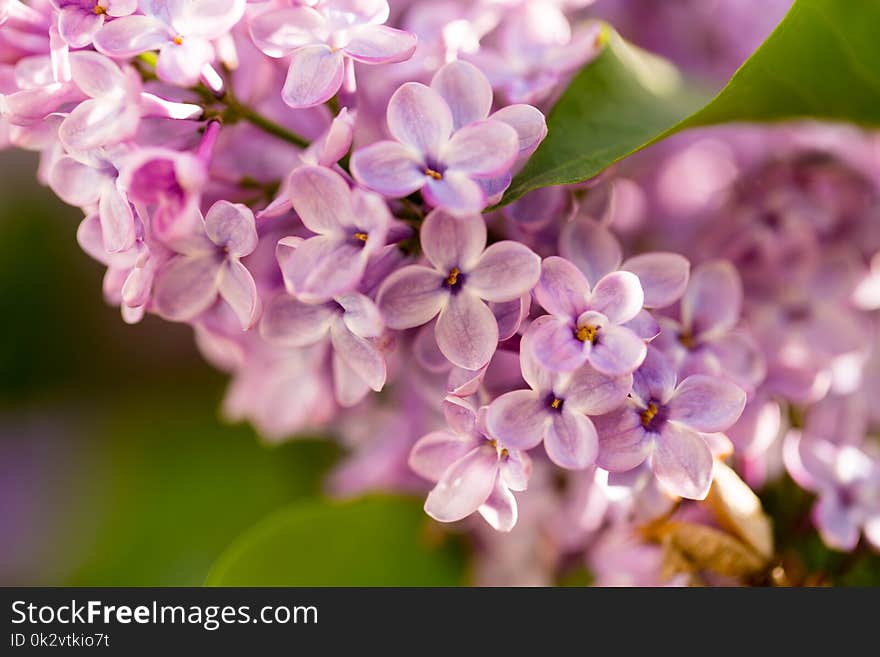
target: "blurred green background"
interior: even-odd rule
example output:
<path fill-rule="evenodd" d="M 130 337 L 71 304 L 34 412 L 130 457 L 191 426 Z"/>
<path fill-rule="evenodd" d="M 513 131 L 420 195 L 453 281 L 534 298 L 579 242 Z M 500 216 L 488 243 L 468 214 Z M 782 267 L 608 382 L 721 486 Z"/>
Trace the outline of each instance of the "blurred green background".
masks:
<path fill-rule="evenodd" d="M 81 252 L 74 237 L 82 215 L 35 182 L 37 158 L 30 153 L 0 151 L 0 316 L 4 321 L 0 348 L 0 585 L 200 585 L 229 545 L 268 514 L 286 514 L 307 528 L 270 536 L 274 566 L 250 574 L 251 558 L 242 564 L 226 554 L 222 566 L 237 583 L 316 584 L 455 584 L 461 580 L 461 555 L 450 546 L 437 551 L 425 536 L 426 521 L 416 500 L 375 500 L 343 507 L 318 499 L 321 478 L 338 456 L 332 444 L 308 439 L 272 448 L 262 445 L 250 426 L 227 426 L 217 416 L 226 378 L 200 360 L 189 328 L 148 317 L 138 326 L 124 325 L 117 310 L 104 304 L 100 290 L 104 268 Z M 373 539 L 372 553 L 356 546 Z M 341 531 L 353 532 L 357 539 L 335 535 Z"/>

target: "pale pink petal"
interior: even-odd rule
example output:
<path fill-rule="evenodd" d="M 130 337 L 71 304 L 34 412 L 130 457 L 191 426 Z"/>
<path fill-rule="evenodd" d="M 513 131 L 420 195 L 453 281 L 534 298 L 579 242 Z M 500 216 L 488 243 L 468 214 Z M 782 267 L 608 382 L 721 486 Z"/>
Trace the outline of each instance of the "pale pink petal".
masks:
<path fill-rule="evenodd" d="M 692 273 L 687 289 L 681 303 L 681 311 L 682 323 L 696 335 L 721 334 L 734 326 L 739 318 L 742 301 L 742 285 L 738 274 L 733 266 L 727 261 L 714 261 L 700 266 Z"/>
<path fill-rule="evenodd" d="M 435 268 L 443 273 L 448 273 L 455 267 L 464 272 L 468 272 L 477 265 L 486 243 L 487 233 L 485 223 L 482 217 L 478 215 L 456 217 L 442 210 L 434 210 L 425 219 L 420 230 L 420 240 L 424 255 Z M 468 286 L 472 280 L 469 274 Z"/>
<path fill-rule="evenodd" d="M 589 218 L 577 221 L 573 221 L 564 226 L 560 234 L 559 243 L 559 253 L 581 270 L 588 280 L 594 283 L 607 274 L 616 270 L 622 261 L 622 251 L 618 241 L 607 227 Z"/>
<path fill-rule="evenodd" d="M 688 260 L 679 254 L 671 253 L 646 253 L 628 259 L 622 264 L 622 269 L 633 273 L 638 276 L 644 295 L 644 306 L 650 308 L 660 308 L 668 306 L 681 298 L 687 288 L 690 272 L 690 264 Z"/>
<path fill-rule="evenodd" d="M 597 465 L 611 472 L 626 472 L 640 465 L 650 455 L 653 444 L 653 435 L 644 430 L 638 413 L 631 408 L 626 407 L 608 414 L 592 418 L 599 440 L 599 453 L 597 457 Z"/>
<path fill-rule="evenodd" d="M 353 28 L 349 31 L 350 40 L 344 48 L 347 55 L 357 61 L 369 64 L 392 63 L 405 61 L 411 57 L 416 47 L 417 37 L 412 33 L 382 25 L 366 25 Z"/>
<path fill-rule="evenodd" d="M 541 274 L 541 258 L 522 243 L 511 241 L 501 241 L 490 246 L 481 256 L 475 268 L 468 272 L 467 285 L 469 289 L 485 300 L 498 302 L 509 301 L 528 293 L 537 283 Z"/>
<path fill-rule="evenodd" d="M 589 353 L 589 362 L 596 370 L 610 376 L 620 376 L 634 372 L 644 361 L 647 351 L 647 347 L 642 339 L 629 329 L 611 324 L 607 324 L 600 329 L 598 341 L 593 345 Z"/>
<path fill-rule="evenodd" d="M 180 86 L 193 86 L 197 84 L 204 66 L 212 61 L 214 57 L 214 50 L 209 42 L 201 38 L 189 36 L 184 38 L 182 43 L 172 42 L 167 43 L 160 50 L 156 65 L 156 73 L 160 80 Z"/>
<path fill-rule="evenodd" d="M 221 200 L 213 204 L 205 215 L 205 230 L 210 240 L 219 247 L 224 248 L 232 257 L 243 257 L 253 252 L 257 248 L 258 239 L 253 212 L 246 205 Z"/>
<path fill-rule="evenodd" d="M 384 329 L 384 322 L 381 314 L 375 303 L 368 297 L 361 294 L 354 293 L 340 296 L 334 300 L 345 310 L 342 317 L 346 326 L 354 335 L 364 338 L 371 338 L 380 336 Z"/>
<path fill-rule="evenodd" d="M 482 300 L 466 291 L 450 294 L 447 303 L 440 312 L 435 330 L 438 346 L 445 356 L 454 364 L 467 370 L 476 370 L 488 363 L 496 348 L 498 340 L 497 322 L 491 312 Z"/>
<path fill-rule="evenodd" d="M 504 302 L 491 302 L 489 306 L 498 323 L 499 335 L 499 341 L 504 341 L 514 336 L 519 330 L 523 322 L 529 314 L 530 309 L 531 295 L 527 293 L 518 299 Z"/>
<path fill-rule="evenodd" d="M 659 402 L 665 404 L 673 395 L 676 383 L 676 375 L 674 367 L 668 357 L 656 348 L 652 347 L 647 350 L 646 356 L 641 366 L 635 372 L 633 376 L 633 395 L 646 406 L 650 401 Z"/>
<path fill-rule="evenodd" d="M 260 323 L 260 333 L 268 341 L 275 344 L 297 347 L 309 346 L 323 339 L 329 330 L 331 320 L 335 313 L 327 304 L 306 304 L 290 296 L 282 294 L 275 297 L 267 306 Z"/>
<path fill-rule="evenodd" d="M 49 170 L 48 181 L 51 188 L 62 200 L 69 204 L 84 207 L 97 203 L 102 191 L 102 186 L 106 173 L 100 170 L 87 165 L 69 156 L 63 156 L 56 159 Z"/>
<path fill-rule="evenodd" d="M 589 415 L 599 415 L 608 413 L 622 405 L 626 399 L 632 388 L 633 378 L 631 374 L 615 377 L 610 377 L 595 370 L 590 365 L 586 364 L 570 375 L 564 386 L 565 407 L 570 410 L 576 411 Z"/>
<path fill-rule="evenodd" d="M 326 29 L 326 20 L 319 12 L 309 7 L 297 6 L 267 11 L 253 17 L 249 23 L 250 34 L 256 46 L 269 57 L 281 57 L 294 51 L 295 49 L 321 41 L 322 31 Z"/>
<path fill-rule="evenodd" d="M 331 324 L 330 335 L 332 344 L 335 351 L 357 375 L 374 391 L 380 391 L 385 384 L 386 376 L 386 367 L 385 360 L 378 348 L 366 339 L 357 336 L 349 330 L 341 319 L 335 319 Z"/>
<path fill-rule="evenodd" d="M 355 151 L 350 161 L 352 174 L 359 183 L 375 191 L 390 197 L 404 197 L 421 188 L 427 179 L 421 157 L 413 148 L 393 141 L 381 141 Z"/>
<path fill-rule="evenodd" d="M 179 256 L 172 259 L 160 272 L 155 283 L 153 300 L 158 313 L 168 319 L 175 321 L 187 321 L 193 319 L 209 308 L 217 297 L 219 281 L 223 259 L 211 255 Z"/>
<path fill-rule="evenodd" d="M 590 308 L 605 315 L 613 324 L 621 324 L 634 318 L 642 308 L 644 304 L 644 294 L 638 277 L 634 274 L 624 271 L 618 271 L 606 275 L 599 280 L 593 289 L 590 301 Z"/>
<path fill-rule="evenodd" d="M 73 48 L 82 48 L 88 46 L 104 22 L 104 16 L 90 12 L 84 12 L 80 7 L 68 6 L 61 10 L 58 15 L 58 26 L 61 37 Z"/>
<path fill-rule="evenodd" d="M 732 382 L 718 377 L 702 375 L 693 375 L 684 380 L 677 388 L 668 404 L 669 418 L 698 431 L 705 432 L 713 432 L 724 431 L 735 423 L 742 413 L 746 400 L 746 393 Z"/>
<path fill-rule="evenodd" d="M 440 159 L 446 167 L 482 178 L 491 178 L 502 174 L 509 170 L 518 156 L 518 138 L 516 132 L 505 123 L 488 120 L 470 124 L 456 131 L 440 151 Z"/>
<path fill-rule="evenodd" d="M 847 510 L 840 502 L 839 498 L 833 494 L 827 494 L 822 496 L 813 508 L 812 516 L 816 526 L 824 542 L 831 547 L 838 550 L 848 552 L 853 550 L 858 543 L 860 531 L 858 526 L 854 523 Z"/>
<path fill-rule="evenodd" d="M 121 99 L 112 98 L 91 99 L 81 102 L 63 121 L 59 127 L 58 137 L 69 151 L 85 151 L 116 144 L 132 136 L 138 127 L 139 113 L 137 107 L 130 106 Z"/>
<path fill-rule="evenodd" d="M 491 494 L 498 476 L 498 456 L 495 448 L 487 444 L 471 451 L 451 465 L 443 474 L 438 483 L 428 496 L 425 503 L 425 510 L 428 515 L 441 522 L 451 522 L 463 519 L 479 509 Z"/>
<path fill-rule="evenodd" d="M 115 253 L 127 250 L 134 245 L 137 235 L 134 217 L 129 201 L 117 188 L 114 182 L 108 180 L 102 185 L 99 203 L 99 216 L 101 223 L 104 246 L 108 253 Z"/>
<path fill-rule="evenodd" d="M 419 475 L 431 481 L 438 481 L 446 469 L 453 463 L 474 449 L 477 444 L 472 437 L 445 431 L 437 431 L 428 434 L 418 440 L 411 450 L 408 461 L 410 467 Z"/>
<path fill-rule="evenodd" d="M 416 265 L 411 265 L 395 272 L 388 277 L 382 285 L 377 296 L 377 303 L 388 327 L 394 329 L 412 328 L 426 323 L 438 314 L 451 294 L 443 285 L 445 279 L 444 275 L 432 269 Z"/>
<path fill-rule="evenodd" d="M 501 441 L 503 445 L 517 449 L 529 450 L 541 442 L 551 418 L 548 405 L 534 390 L 517 390 L 501 395 L 489 405 L 486 416 L 486 424 L 491 436 Z"/>
<path fill-rule="evenodd" d="M 453 128 L 457 130 L 471 123 L 486 119 L 492 106 L 493 94 L 491 86 L 483 73 L 472 64 L 461 60 L 457 60 L 447 64 L 438 70 L 431 82 L 431 87 L 441 95 L 451 110 L 453 118 Z"/>
<path fill-rule="evenodd" d="M 587 308 L 587 298 L 590 292 L 588 281 L 577 267 L 567 260 L 556 256 L 551 256 L 543 260 L 540 279 L 534 291 L 535 297 L 539 304 L 551 314 L 559 317 L 576 318 Z"/>
<path fill-rule="evenodd" d="M 321 302 L 352 291 L 359 282 L 366 264 L 359 247 L 333 237 L 317 236 L 305 240 L 290 257 L 284 272 L 285 279 L 296 295 L 306 302 Z"/>
<path fill-rule="evenodd" d="M 526 491 L 532 471 L 532 460 L 526 452 L 518 450 L 508 450 L 507 455 L 502 455 L 501 462 L 501 477 L 506 486 L 511 490 L 516 491 Z"/>
<path fill-rule="evenodd" d="M 514 527 L 518 518 L 518 510 L 515 498 L 499 476 L 491 493 L 485 502 L 478 508 L 478 512 L 494 530 L 501 532 L 510 532 Z"/>
<path fill-rule="evenodd" d="M 453 121 L 450 109 L 438 93 L 422 84 L 414 82 L 406 82 L 394 93 L 389 101 L 387 113 L 387 121 L 389 130 L 396 140 L 410 146 L 427 158 L 436 159 L 442 147 L 449 138 L 453 128 Z"/>
<path fill-rule="evenodd" d="M 587 417 L 579 413 L 569 412 L 563 408 L 563 412 L 554 414 L 553 418 L 544 441 L 544 447 L 551 461 L 563 468 L 577 470 L 581 470 L 591 465 L 595 462 L 598 452 L 598 438 L 593 424 Z"/>
<path fill-rule="evenodd" d="M 343 178 L 333 171 L 324 167 L 311 166 L 297 169 L 290 174 L 288 181 L 288 193 L 293 207 L 306 227 L 314 233 L 323 234 L 341 233 L 343 226 L 350 226 L 353 213 L 350 189 Z"/>
<path fill-rule="evenodd" d="M 259 297 L 254 279 L 249 270 L 236 259 L 227 259 L 223 267 L 219 282 L 219 294 L 231 307 L 239 321 L 243 330 L 248 330 L 256 323 L 260 309 Z"/>
<path fill-rule="evenodd" d="M 704 439 L 697 433 L 684 427 L 668 422 L 664 426 L 660 435 L 656 440 L 651 464 L 653 472 L 663 487 L 672 494 L 689 499 L 701 500 L 705 498 L 711 485 L 714 461 L 710 448 Z"/>
<path fill-rule="evenodd" d="M 534 357 L 543 367 L 555 372 L 573 371 L 579 367 L 587 360 L 590 348 L 588 343 L 583 343 L 576 339 L 573 326 L 568 322 L 552 316 L 542 316 L 532 323 L 527 332 L 530 338 L 531 350 Z"/>
<path fill-rule="evenodd" d="M 98 51 L 114 57 L 130 57 L 151 50 L 155 50 L 166 44 L 172 37 L 167 26 L 161 21 L 150 16 L 127 16 L 106 23 L 94 38 L 94 45 Z"/>
<path fill-rule="evenodd" d="M 462 215 L 478 213 L 486 206 L 486 200 L 481 187 L 464 173 L 449 170 L 445 172 L 440 181 L 429 177 L 422 190 L 425 200 L 433 207 L 443 208 L 451 213 Z"/>
<path fill-rule="evenodd" d="M 334 96 L 342 85 L 343 77 L 343 55 L 341 51 L 334 52 L 330 47 L 322 44 L 308 46 L 297 49 L 291 57 L 290 66 L 282 90 L 282 98 L 289 107 L 296 109 L 311 107 L 322 104 Z"/>
<path fill-rule="evenodd" d="M 512 127 L 518 136 L 519 157 L 527 156 L 535 151 L 548 132 L 545 117 L 538 109 L 530 105 L 522 104 L 507 105 L 491 115 L 490 119 L 494 121 L 500 121 Z"/>
<path fill-rule="evenodd" d="M 477 429 L 477 414 L 469 401 L 456 397 L 451 397 L 447 396 L 442 405 L 443 413 L 448 426 L 454 431 L 460 434 L 474 434 Z"/>

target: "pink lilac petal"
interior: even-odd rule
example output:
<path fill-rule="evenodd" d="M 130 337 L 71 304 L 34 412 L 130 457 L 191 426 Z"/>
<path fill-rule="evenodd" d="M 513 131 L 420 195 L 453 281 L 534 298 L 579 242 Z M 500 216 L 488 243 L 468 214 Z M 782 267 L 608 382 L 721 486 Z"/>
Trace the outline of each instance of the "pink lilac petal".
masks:
<path fill-rule="evenodd" d="M 306 302 L 320 302 L 351 291 L 355 288 L 361 277 L 366 263 L 362 257 L 362 251 L 358 246 L 344 242 L 334 237 L 316 236 L 304 241 L 292 256 L 285 274 L 296 295 Z"/>
<path fill-rule="evenodd" d="M 170 40 L 171 36 L 167 27 L 163 22 L 150 16 L 141 16 L 126 16 L 105 24 L 94 39 L 94 45 L 99 52 L 115 57 L 131 57 L 146 51 L 159 49 Z"/>
<path fill-rule="evenodd" d="M 394 93 L 389 101 L 387 112 L 387 122 L 390 133 L 396 140 L 413 148 L 424 156 L 435 159 L 439 157 L 441 147 L 448 141 L 453 129 L 453 120 L 451 111 L 441 96 L 435 91 L 419 83 L 409 82 L 404 84 Z"/>
<path fill-rule="evenodd" d="M 633 372 L 641 365 L 647 352 L 647 348 L 643 340 L 629 329 L 611 324 L 607 324 L 601 327 L 599 341 L 590 348 L 588 357 L 590 364 L 599 371 L 610 376 L 619 376 Z"/>
<path fill-rule="evenodd" d="M 518 153 L 518 138 L 515 131 L 509 126 L 501 122 L 487 120 L 472 123 L 456 131 L 441 149 L 440 158 L 444 165 L 454 170 L 482 178 L 491 178 L 507 171 L 512 165 Z"/>
<path fill-rule="evenodd" d="M 427 180 L 420 154 L 410 146 L 391 141 L 381 141 L 355 151 L 351 159 L 351 171 L 356 180 L 370 189 L 390 197 L 404 197 L 421 188 Z"/>
<path fill-rule="evenodd" d="M 517 390 L 503 394 L 489 405 L 486 416 L 487 427 L 490 434 L 500 440 L 504 445 L 517 449 L 528 450 L 538 445 L 544 437 L 550 418 L 546 403 L 540 397 L 538 392 L 530 390 Z"/>
<path fill-rule="evenodd" d="M 448 275 L 454 266 L 465 272 L 470 272 L 478 263 L 485 247 L 487 236 L 486 226 L 482 217 L 478 215 L 456 217 L 442 210 L 434 210 L 425 219 L 420 230 L 420 239 L 424 255 L 437 270 Z"/>
<path fill-rule="evenodd" d="M 529 292 L 537 283 L 541 273 L 541 262 L 539 257 L 525 245 L 515 241 L 502 241 L 494 244 L 484 251 L 475 267 L 468 272 L 467 284 L 468 289 L 487 301 L 501 302 L 513 300 Z"/>
<path fill-rule="evenodd" d="M 401 30 L 382 25 L 366 25 L 353 28 L 349 32 L 349 40 L 344 49 L 346 54 L 356 61 L 371 64 L 402 62 L 410 58 L 415 50 L 417 40 L 414 34 Z"/>
<path fill-rule="evenodd" d="M 442 430 L 429 433 L 417 441 L 410 453 L 408 461 L 409 466 L 419 475 L 433 482 L 438 481 L 448 467 L 474 449 L 478 445 L 471 436 L 452 433 Z"/>
<path fill-rule="evenodd" d="M 567 260 L 556 256 L 551 256 L 543 260 L 540 279 L 534 291 L 536 299 L 541 306 L 551 314 L 560 317 L 575 318 L 587 309 L 587 297 L 590 292 L 589 283 L 580 270 Z"/>
<path fill-rule="evenodd" d="M 248 330 L 256 323 L 260 309 L 259 298 L 255 282 L 249 270 L 236 259 L 227 259 L 222 267 L 218 285 L 219 294 L 231 307 L 239 321 L 243 330 Z"/>
<path fill-rule="evenodd" d="M 82 48 L 88 46 L 105 21 L 103 15 L 84 11 L 78 7 L 66 7 L 59 12 L 58 19 L 58 28 L 61 36 L 72 48 Z"/>
<path fill-rule="evenodd" d="M 198 255 L 178 257 L 171 260 L 161 271 L 156 281 L 153 298 L 158 313 L 168 319 L 175 321 L 187 321 L 193 319 L 209 308 L 216 300 L 218 289 L 218 281 L 223 261 L 219 256 L 215 257 Z"/>
<path fill-rule="evenodd" d="M 607 227 L 588 218 L 567 223 L 561 231 L 559 241 L 559 254 L 572 263 L 593 283 L 597 282 L 600 278 L 618 268 L 622 260 L 622 251 L 618 241 Z"/>
<path fill-rule="evenodd" d="M 813 509 L 813 519 L 825 543 L 838 550 L 848 552 L 854 549 L 858 543 L 860 531 L 838 499 L 835 494 L 826 494 L 821 497 Z"/>
<path fill-rule="evenodd" d="M 644 293 L 644 306 L 650 308 L 662 308 L 670 305 L 681 298 L 687 288 L 690 272 L 690 262 L 678 253 L 662 253 L 648 253 L 635 256 L 626 260 L 621 268 L 638 276 Z"/>
<path fill-rule="evenodd" d="M 544 446 L 549 458 L 557 465 L 565 469 L 580 470 L 587 468 L 594 463 L 598 452 L 598 438 L 593 424 L 587 417 L 578 413 L 568 412 L 563 408 L 563 412 L 554 414 L 544 441 Z"/>
<path fill-rule="evenodd" d="M 394 329 L 412 328 L 427 323 L 441 311 L 450 296 L 449 291 L 443 287 L 444 275 L 432 269 L 417 265 L 411 265 L 395 272 L 388 277 L 382 285 L 377 296 L 377 303 L 388 327 Z"/>
<path fill-rule="evenodd" d="M 495 448 L 487 444 L 471 451 L 448 467 L 435 487 L 429 494 L 425 503 L 425 510 L 428 515 L 441 522 L 451 522 L 463 519 L 479 509 L 491 494 L 498 476 L 498 458 Z"/>
<path fill-rule="evenodd" d="M 297 347 L 304 347 L 314 344 L 324 338 L 329 329 L 334 313 L 327 304 L 307 304 L 284 294 L 277 296 L 268 304 L 261 320 L 260 333 L 268 341 L 275 344 Z"/>
<path fill-rule="evenodd" d="M 367 296 L 360 294 L 348 294 L 337 297 L 334 301 L 344 308 L 342 318 L 346 326 L 353 334 L 365 338 L 379 337 L 384 329 L 384 322 L 381 314 L 374 302 Z"/>
<path fill-rule="evenodd" d="M 444 417 L 448 426 L 457 433 L 462 434 L 474 434 L 477 430 L 477 415 L 469 401 L 455 397 L 447 397 L 443 402 L 442 408 Z"/>
<path fill-rule="evenodd" d="M 676 375 L 674 367 L 666 355 L 654 347 L 648 349 L 645 359 L 642 364 L 633 374 L 633 395 L 646 406 L 650 401 L 659 402 L 663 404 L 667 403 L 675 391 L 676 381 Z"/>
<path fill-rule="evenodd" d="M 471 123 L 486 119 L 491 109 L 493 97 L 491 85 L 480 70 L 468 62 L 458 60 L 441 67 L 431 80 L 431 87 L 443 97 L 450 109 L 453 117 L 453 129 L 457 130 Z"/>
<path fill-rule="evenodd" d="M 480 212 L 486 205 L 487 201 L 481 187 L 465 173 L 448 169 L 443 175 L 442 180 L 428 177 L 422 190 L 425 200 L 433 207 L 439 207 L 455 214 L 470 214 Z"/>
<path fill-rule="evenodd" d="M 82 102 L 74 108 L 59 126 L 58 137 L 70 151 L 86 151 L 119 143 L 134 135 L 140 117 L 137 109 L 119 100 L 91 99 Z"/>
<path fill-rule="evenodd" d="M 309 7 L 295 6 L 264 12 L 252 18 L 249 25 L 250 34 L 256 46 L 269 57 L 282 57 L 301 47 L 312 44 L 321 39 L 321 30 L 325 28 L 326 20 L 319 12 Z"/>
<path fill-rule="evenodd" d="M 590 300 L 590 308 L 605 315 L 613 324 L 621 324 L 634 318 L 642 308 L 644 303 L 644 294 L 638 277 L 630 272 L 618 271 L 606 275 L 597 282 L 592 292 Z"/>
<path fill-rule="evenodd" d="M 208 236 L 214 244 L 225 249 L 232 257 L 243 257 L 251 253 L 257 248 L 258 238 L 252 211 L 245 205 L 223 201 L 218 201 L 211 206 L 205 216 L 205 229 Z"/>
<path fill-rule="evenodd" d="M 731 382 L 720 378 L 703 375 L 694 375 L 684 380 L 676 389 L 675 393 L 668 403 L 669 419 L 683 424 L 695 430 L 703 432 L 714 432 L 723 431 L 733 425 L 742 413 L 746 400 L 746 395 L 743 390 Z"/>
<path fill-rule="evenodd" d="M 435 329 L 438 346 L 443 354 L 455 365 L 470 370 L 476 370 L 488 363 L 496 348 L 498 340 L 498 327 L 494 317 L 484 302 L 478 297 L 465 290 L 449 296 L 447 302 L 440 312 Z"/>
<path fill-rule="evenodd" d="M 496 480 L 492 491 L 484 503 L 478 508 L 478 512 L 494 530 L 501 532 L 510 532 L 516 524 L 518 519 L 518 508 L 514 496 L 503 482 L 499 476 Z"/>
<path fill-rule="evenodd" d="M 334 96 L 343 83 L 343 55 L 341 51 L 334 51 L 328 46 L 321 44 L 306 46 L 298 49 L 292 54 L 288 73 L 282 88 L 282 98 L 289 107 L 296 109 L 302 109 L 322 104 Z"/>
<path fill-rule="evenodd" d="M 700 266 L 692 273 L 687 290 L 681 300 L 681 315 L 683 324 L 692 330 L 693 334 L 706 335 L 722 333 L 732 328 L 739 319 L 743 293 L 739 275 L 728 261 L 714 261 Z"/>
<path fill-rule="evenodd" d="M 98 202 L 101 194 L 103 181 L 106 174 L 99 169 L 82 163 L 74 158 L 65 155 L 56 159 L 49 171 L 49 184 L 53 191 L 66 203 L 77 206 L 88 206 Z"/>
<path fill-rule="evenodd" d="M 132 247 L 137 239 L 137 232 L 133 213 L 129 201 L 118 189 L 114 181 L 107 180 L 101 187 L 101 194 L 98 202 L 99 216 L 101 223 L 104 246 L 108 253 L 116 253 L 124 251 Z"/>
<path fill-rule="evenodd" d="M 573 371 L 582 365 L 587 360 L 590 348 L 589 343 L 582 343 L 575 339 L 573 325 L 567 321 L 549 315 L 540 317 L 531 324 L 527 333 L 531 338 L 530 343 L 533 356 L 546 368 L 556 372 Z"/>
<path fill-rule="evenodd" d="M 364 338 L 359 337 L 352 333 L 340 318 L 335 318 L 331 323 L 330 337 L 334 350 L 357 375 L 374 391 L 380 391 L 384 385 L 386 378 L 386 366 L 384 358 L 377 347 Z"/>
<path fill-rule="evenodd" d="M 649 342 L 658 337 L 661 333 L 661 326 L 650 312 L 643 309 L 631 320 L 620 325 L 632 331 L 642 339 Z"/>
<path fill-rule="evenodd" d="M 508 451 L 507 456 L 502 456 L 501 465 L 501 476 L 503 481 L 508 488 L 514 491 L 526 491 L 532 471 L 532 461 L 528 454 L 518 450 Z"/>
<path fill-rule="evenodd" d="M 694 431 L 668 421 L 664 426 L 660 435 L 656 440 L 652 457 L 652 469 L 662 486 L 672 494 L 689 499 L 701 500 L 705 498 L 711 485 L 714 463 L 714 459 L 706 441 Z"/>
<path fill-rule="evenodd" d="M 324 167 L 303 167 L 293 171 L 288 178 L 288 192 L 293 207 L 306 227 L 315 234 L 328 234 L 339 233 L 344 225 L 350 225 L 353 212 L 350 188 L 340 175 Z"/>
<path fill-rule="evenodd" d="M 156 73 L 160 80 L 181 86 L 193 86 L 198 83 L 203 69 L 214 57 L 214 50 L 210 43 L 200 38 L 188 37 L 181 44 L 171 41 L 160 48 L 159 54 L 156 64 Z"/>
<path fill-rule="evenodd" d="M 534 152 L 547 134 L 546 120 L 543 114 L 536 108 L 530 105 L 522 104 L 515 104 L 504 107 L 491 115 L 490 120 L 503 122 L 514 129 L 518 137 L 518 155 L 523 158 Z"/>
<path fill-rule="evenodd" d="M 630 408 L 623 408 L 608 414 L 592 417 L 599 439 L 599 451 L 596 462 L 601 467 L 611 472 L 623 472 L 631 470 L 641 464 L 651 453 L 654 441 L 652 435 L 644 430 L 637 412 Z"/>
<path fill-rule="evenodd" d="M 629 374 L 617 377 L 609 377 L 595 370 L 588 365 L 584 365 L 570 375 L 565 384 L 565 405 L 568 409 L 590 415 L 602 415 L 610 412 L 621 406 L 626 399 L 632 387 L 633 376 Z"/>
<path fill-rule="evenodd" d="M 531 299 L 531 295 L 527 293 L 518 299 L 502 302 L 490 302 L 489 306 L 498 323 L 499 337 L 499 341 L 504 341 L 516 335 L 529 313 Z"/>
<path fill-rule="evenodd" d="M 338 352 L 334 350 L 332 355 L 331 362 L 333 381 L 334 395 L 337 403 L 344 408 L 350 408 L 360 403 L 371 392 L 368 384 L 352 370 Z"/>

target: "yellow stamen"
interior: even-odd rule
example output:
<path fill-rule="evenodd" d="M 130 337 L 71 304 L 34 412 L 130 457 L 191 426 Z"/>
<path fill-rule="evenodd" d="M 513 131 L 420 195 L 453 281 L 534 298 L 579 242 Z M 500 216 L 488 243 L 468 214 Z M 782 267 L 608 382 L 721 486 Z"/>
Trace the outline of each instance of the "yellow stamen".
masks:
<path fill-rule="evenodd" d="M 358 232 L 354 234 L 355 239 L 359 240 L 363 242 L 367 242 L 368 240 L 368 234 L 363 232 Z"/>
<path fill-rule="evenodd" d="M 582 342 L 590 342 L 591 344 L 595 343 L 598 336 L 598 327 L 590 325 L 586 325 L 578 328 L 575 334 L 576 339 Z"/>
<path fill-rule="evenodd" d="M 559 398 L 554 398 L 550 405 L 552 409 L 558 409 L 560 408 L 562 404 L 562 400 L 558 399 Z"/>
<path fill-rule="evenodd" d="M 453 267 L 448 276 L 446 280 L 448 285 L 453 286 L 457 283 L 459 275 L 461 274 L 459 268 Z"/>
<path fill-rule="evenodd" d="M 424 174 L 435 180 L 442 180 L 442 174 L 435 170 L 429 168 L 425 168 Z"/>
<path fill-rule="evenodd" d="M 182 45 L 183 41 L 183 37 L 182 35 L 178 35 L 173 38 L 173 42 L 177 45 Z"/>
<path fill-rule="evenodd" d="M 652 401 L 645 410 L 640 413 L 641 424 L 646 428 L 657 414 L 659 409 Z"/>
<path fill-rule="evenodd" d="M 97 3 L 93 9 L 93 13 L 96 15 L 101 15 L 106 14 L 106 9 Z"/>
<path fill-rule="evenodd" d="M 690 350 L 694 348 L 696 344 L 694 337 L 689 331 L 684 331 L 678 335 L 678 339 L 681 344 L 686 348 Z"/>

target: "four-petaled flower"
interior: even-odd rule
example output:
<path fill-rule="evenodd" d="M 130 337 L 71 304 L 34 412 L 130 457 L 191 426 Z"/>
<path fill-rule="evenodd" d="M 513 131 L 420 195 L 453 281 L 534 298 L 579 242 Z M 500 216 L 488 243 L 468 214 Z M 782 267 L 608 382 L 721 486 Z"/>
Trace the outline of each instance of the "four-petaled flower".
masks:
<path fill-rule="evenodd" d="M 467 401 L 449 396 L 444 403 L 444 414 L 451 430 L 442 430 L 427 434 L 414 445 L 409 458 L 409 464 L 414 471 L 427 479 L 438 482 L 425 501 L 425 512 L 440 522 L 451 522 L 460 520 L 478 511 L 493 528 L 499 531 L 510 531 L 517 522 L 517 503 L 511 491 L 526 490 L 531 472 L 531 460 L 526 453 L 507 447 L 488 433 L 485 426 L 485 406 L 476 413 Z"/>
<path fill-rule="evenodd" d="M 599 438 L 598 465 L 612 472 L 624 472 L 636 467 L 649 458 L 654 475 L 669 492 L 684 498 L 703 499 L 708 492 L 712 479 L 714 459 L 709 445 L 701 433 L 714 433 L 724 431 L 735 423 L 745 406 L 746 394 L 741 388 L 726 380 L 703 375 L 690 376 L 677 385 L 675 372 L 670 362 L 661 352 L 651 346 L 643 364 L 634 374 L 633 387 L 626 405 L 616 411 L 593 419 Z"/>
<path fill-rule="evenodd" d="M 204 231 L 176 241 L 173 245 L 178 253 L 158 273 L 153 296 L 156 311 L 161 315 L 174 321 L 187 321 L 195 318 L 211 307 L 219 295 L 232 308 L 242 328 L 246 330 L 253 326 L 258 317 L 260 305 L 255 282 L 251 274 L 239 260 L 255 250 L 258 240 L 253 213 L 246 206 L 218 200 L 208 211 L 204 218 Z"/>
<path fill-rule="evenodd" d="M 486 364 L 494 353 L 498 340 L 498 322 L 485 302 L 502 302 L 517 299 L 533 288 L 540 274 L 540 258 L 524 245 L 513 241 L 502 241 L 485 248 L 488 232 L 481 216 L 455 217 L 441 210 L 435 210 L 425 219 L 420 232 L 422 251 L 432 267 L 417 265 L 407 266 L 389 275 L 379 290 L 377 302 L 388 326 L 394 329 L 412 328 L 426 323 L 439 314 L 435 329 L 436 342 L 444 356 L 454 364 L 467 370 L 477 370 Z"/>

